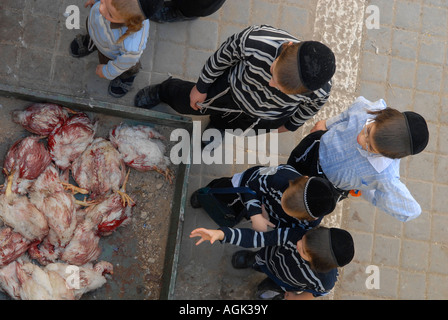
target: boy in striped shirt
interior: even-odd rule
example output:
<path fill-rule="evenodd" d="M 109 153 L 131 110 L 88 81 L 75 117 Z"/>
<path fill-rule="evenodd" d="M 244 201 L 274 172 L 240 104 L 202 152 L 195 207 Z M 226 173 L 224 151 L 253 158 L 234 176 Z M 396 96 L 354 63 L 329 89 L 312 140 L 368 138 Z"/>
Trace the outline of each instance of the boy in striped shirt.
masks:
<path fill-rule="evenodd" d="M 264 25 L 248 27 L 241 32 L 230 36 L 207 61 L 196 83 L 173 78 L 167 80 L 160 84 L 149 86 L 139 91 L 135 98 L 135 107 L 151 108 L 163 101 L 180 114 L 201 115 L 210 115 L 210 127 L 218 129 L 222 132 L 226 129 L 239 129 L 247 133 L 252 128 L 257 135 L 259 129 L 271 130 L 277 128 L 279 132 L 294 131 L 316 114 L 329 98 L 332 77 L 335 71 L 335 58 L 333 52 L 324 44 L 314 41 L 300 41 L 287 32 L 273 27 Z"/>
<path fill-rule="evenodd" d="M 200 237 L 196 245 L 209 240 L 212 244 L 217 240 L 246 248 L 262 248 L 256 252 L 248 250 L 237 251 L 232 258 L 232 266 L 237 269 L 248 268 L 253 268 L 257 271 L 263 272 L 269 277 L 259 285 L 259 289 L 269 290 L 277 293 L 276 299 L 283 297 L 288 300 L 311 299 L 328 294 L 335 284 L 338 277 L 338 268 L 347 265 L 354 257 L 354 245 L 352 236 L 347 231 L 337 228 L 320 227 L 307 231 L 300 229 L 278 229 L 268 232 L 259 232 L 249 229 L 235 229 L 223 227 L 218 230 L 199 228 L 192 231 L 190 237 Z M 258 292 L 258 298 L 263 298 L 262 292 Z"/>

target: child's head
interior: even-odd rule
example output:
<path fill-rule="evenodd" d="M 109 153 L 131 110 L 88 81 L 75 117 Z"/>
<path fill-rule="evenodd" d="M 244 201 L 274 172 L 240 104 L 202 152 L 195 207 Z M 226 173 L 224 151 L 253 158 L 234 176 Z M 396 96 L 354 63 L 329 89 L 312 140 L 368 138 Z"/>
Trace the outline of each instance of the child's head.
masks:
<path fill-rule="evenodd" d="M 336 205 L 336 195 L 334 190 L 334 186 L 326 179 L 318 177 L 311 177 L 303 176 L 289 182 L 289 186 L 283 193 L 281 201 L 281 205 L 285 213 L 300 220 L 314 220 L 324 216 L 332 212 Z"/>
<path fill-rule="evenodd" d="M 291 42 L 283 44 L 281 53 L 271 66 L 271 71 L 272 77 L 269 85 L 277 88 L 284 93 L 289 94 L 299 94 L 316 90 L 322 87 L 331 79 L 335 72 L 335 57 L 332 51 L 322 43 L 314 41 L 304 41 L 306 42 L 295 43 Z"/>
<path fill-rule="evenodd" d="M 125 24 L 127 28 L 126 32 L 118 39 L 118 42 L 122 42 L 126 37 L 133 33 L 138 31 L 142 28 L 145 17 L 143 13 L 139 4 L 139 0 L 101 0 L 100 8 L 99 9 L 102 16 L 110 22 L 115 23 Z"/>
<path fill-rule="evenodd" d="M 302 258 L 310 263 L 312 269 L 318 272 L 325 273 L 335 268 L 344 266 L 351 262 L 354 256 L 354 244 L 352 236 L 347 231 L 337 228 L 318 227 L 307 232 L 297 244 L 297 249 Z"/>
<path fill-rule="evenodd" d="M 368 111 L 369 114 L 375 115 L 374 122 L 370 123 L 358 136 L 358 141 L 364 149 L 369 148 L 369 152 L 377 153 L 389 158 L 396 159 L 419 153 L 427 146 L 429 139 L 429 133 L 425 119 L 420 115 L 414 112 L 407 111 L 402 113 L 395 109 L 391 108 L 387 108 L 379 111 Z"/>

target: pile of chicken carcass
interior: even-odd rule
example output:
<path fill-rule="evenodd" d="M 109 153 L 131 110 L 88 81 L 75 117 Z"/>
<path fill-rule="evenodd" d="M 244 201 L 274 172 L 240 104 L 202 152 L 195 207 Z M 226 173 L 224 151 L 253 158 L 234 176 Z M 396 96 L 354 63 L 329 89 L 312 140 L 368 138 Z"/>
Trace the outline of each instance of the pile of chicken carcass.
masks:
<path fill-rule="evenodd" d="M 110 235 L 117 227 L 125 225 L 130 219 L 134 202 L 125 189 L 129 171 L 126 167 L 142 171 L 155 170 L 163 174 L 172 183 L 173 175 L 169 168 L 169 159 L 164 156 L 165 150 L 162 136 L 152 128 L 142 125 L 132 126 L 121 124 L 111 129 L 108 138 L 96 137 L 97 122 L 92 120 L 84 113 L 78 113 L 55 104 L 36 103 L 23 110 L 13 112 L 13 121 L 28 130 L 32 134 L 14 143 L 6 154 L 3 169 L 5 180 L 0 196 L 0 288 L 14 299 L 79 299 L 84 293 L 97 289 L 107 282 L 105 274 L 113 274 L 112 263 L 97 260 L 101 252 L 99 245 L 100 237 Z M 68 183 L 71 177 L 77 185 Z M 80 200 L 76 193 L 84 194 Z"/>

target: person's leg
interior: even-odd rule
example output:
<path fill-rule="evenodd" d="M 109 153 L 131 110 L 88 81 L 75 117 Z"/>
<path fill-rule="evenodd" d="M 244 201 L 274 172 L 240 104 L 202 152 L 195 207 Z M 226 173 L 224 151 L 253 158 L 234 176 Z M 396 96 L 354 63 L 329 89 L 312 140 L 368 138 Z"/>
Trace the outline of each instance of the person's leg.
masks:
<path fill-rule="evenodd" d="M 232 208 L 237 216 L 244 208 L 239 198 L 238 194 L 234 193 L 229 193 L 227 194 L 214 194 L 215 198 L 219 200 L 222 203 Z M 233 188 L 232 179 L 231 177 L 225 177 L 212 180 L 206 187 L 211 188 Z M 196 197 L 197 197 L 197 191 L 192 194 L 191 199 L 191 203 L 193 208 L 199 208 L 200 204 Z"/>
<path fill-rule="evenodd" d="M 219 10 L 225 2 L 225 0 L 173 0 L 174 7 L 178 9 L 185 17 L 204 17 L 212 14 Z"/>
<path fill-rule="evenodd" d="M 110 82 L 108 92 L 109 90 L 109 94 L 117 98 L 123 97 L 127 92 L 131 89 L 136 76 L 142 67 L 139 61 L 137 64 Z"/>
<path fill-rule="evenodd" d="M 320 172 L 319 165 L 319 153 L 320 137 L 327 131 L 318 131 L 308 135 L 293 149 L 287 162 L 287 164 L 295 168 L 300 174 L 310 176 L 322 176 L 322 172 Z"/>
<path fill-rule="evenodd" d="M 97 50 L 96 46 L 93 43 L 89 34 L 88 25 L 88 17 L 86 20 L 86 27 L 87 33 L 85 34 L 80 34 L 76 35 L 75 39 L 71 42 L 69 49 L 70 54 L 74 57 L 79 58 L 86 56 Z"/>

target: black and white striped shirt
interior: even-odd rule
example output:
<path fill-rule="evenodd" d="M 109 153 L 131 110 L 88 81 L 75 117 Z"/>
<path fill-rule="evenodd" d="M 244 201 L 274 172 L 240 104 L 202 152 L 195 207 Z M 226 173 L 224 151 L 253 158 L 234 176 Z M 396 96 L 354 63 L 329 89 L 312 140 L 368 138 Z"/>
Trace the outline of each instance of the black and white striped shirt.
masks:
<path fill-rule="evenodd" d="M 257 193 L 255 194 L 247 193 L 241 194 L 241 200 L 245 209 L 245 216 L 248 218 L 261 212 L 261 206 L 264 205 L 269 217 L 270 222 L 274 224 L 276 228 L 280 228 L 299 227 L 307 230 L 318 226 L 322 220 L 322 218 L 310 221 L 306 220 L 300 220 L 287 214 L 283 209 L 281 202 L 284 192 L 289 186 L 289 182 L 302 176 L 292 166 L 288 165 L 279 165 L 270 167 L 260 166 L 252 167 L 244 172 L 240 182 L 240 186 L 248 187 Z"/>
<path fill-rule="evenodd" d="M 246 248 L 263 248 L 257 252 L 255 266 L 258 267 L 272 278 L 278 284 L 288 291 L 304 291 L 312 293 L 316 297 L 328 294 L 334 286 L 337 280 L 338 274 L 337 268 L 325 273 L 319 273 L 312 270 L 309 263 L 301 257 L 296 247 L 298 242 L 304 235 L 306 231 L 299 229 L 280 228 L 267 232 L 258 232 L 251 229 L 242 229 L 222 227 L 220 229 L 224 232 L 225 236 L 222 242 L 237 245 Z"/>
<path fill-rule="evenodd" d="M 269 86 L 269 82 L 272 77 L 270 67 L 279 54 L 282 44 L 289 41 L 296 42 L 300 41 L 287 32 L 270 26 L 264 25 L 260 26 L 252 26 L 228 38 L 220 47 L 207 61 L 196 85 L 199 92 L 206 93 L 213 82 L 230 67 L 229 81 L 232 94 L 235 102 L 243 112 L 255 118 L 266 120 L 288 119 L 284 126 L 290 131 L 294 131 L 302 125 L 307 120 L 313 117 L 328 100 L 331 88 L 331 81 L 322 88 L 307 95 L 286 95 L 276 88 Z"/>

